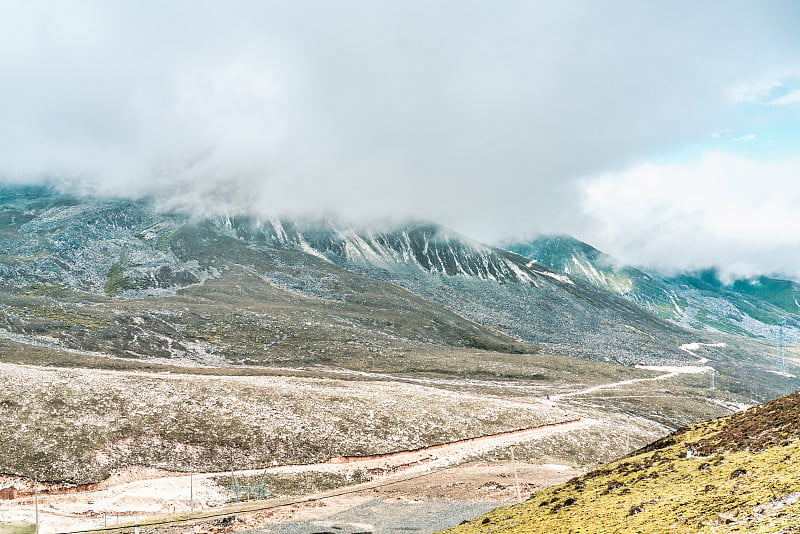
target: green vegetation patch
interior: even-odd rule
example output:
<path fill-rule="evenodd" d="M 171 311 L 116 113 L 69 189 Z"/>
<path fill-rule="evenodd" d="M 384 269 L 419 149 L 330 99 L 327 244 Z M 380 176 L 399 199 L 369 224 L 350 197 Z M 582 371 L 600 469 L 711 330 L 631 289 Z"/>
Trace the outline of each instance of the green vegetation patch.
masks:
<path fill-rule="evenodd" d="M 51 253 L 48 251 L 39 251 L 34 253 L 28 254 L 11 256 L 11 259 L 24 263 L 28 263 L 32 262 L 48 257 Z"/>
<path fill-rule="evenodd" d="M 494 339 L 487 339 L 476 336 L 467 336 L 466 344 L 468 347 L 482 350 L 521 354 L 531 352 L 537 352 L 537 347 L 530 345 L 526 347 L 521 344 L 501 343 Z"/>
<path fill-rule="evenodd" d="M 114 263 L 109 269 L 107 275 L 107 279 L 104 288 L 105 293 L 110 296 L 114 296 L 119 294 L 126 290 L 133 289 L 139 289 L 143 287 L 141 283 L 132 277 L 125 276 L 125 270 L 124 266 L 118 263 Z"/>
<path fill-rule="evenodd" d="M 0 522 L 0 534 L 36 534 L 36 525 L 34 524 L 23 522 Z"/>

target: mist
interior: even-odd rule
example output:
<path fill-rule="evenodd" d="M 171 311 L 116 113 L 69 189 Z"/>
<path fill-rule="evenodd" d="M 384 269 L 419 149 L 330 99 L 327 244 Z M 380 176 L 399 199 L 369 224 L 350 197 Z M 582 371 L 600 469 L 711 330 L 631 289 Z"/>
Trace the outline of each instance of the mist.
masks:
<path fill-rule="evenodd" d="M 735 112 L 737 89 L 792 66 L 797 55 L 800 6 L 791 2 L 480 2 L 85 2 L 5 2 L 0 9 L 0 102 L 0 181 L 8 183 L 48 183 L 70 193 L 157 199 L 167 207 L 205 214 L 236 212 L 280 216 L 331 214 L 357 222 L 386 217 L 434 220 L 485 242 L 549 232 L 573 233 L 639 264 L 694 265 L 748 261 L 754 270 L 798 264 L 798 246 L 766 267 L 752 260 L 764 247 L 739 246 L 735 255 L 680 246 L 681 240 L 716 234 L 678 225 L 650 226 L 650 236 L 632 230 L 625 198 L 591 202 L 593 187 L 615 175 L 626 183 L 638 183 L 629 171 L 643 165 L 651 154 L 706 136 L 722 128 L 740 129 L 748 120 Z M 668 261 L 663 250 L 635 244 L 651 238 L 671 250 Z M 785 240 L 774 242 L 777 250 L 787 251 Z"/>

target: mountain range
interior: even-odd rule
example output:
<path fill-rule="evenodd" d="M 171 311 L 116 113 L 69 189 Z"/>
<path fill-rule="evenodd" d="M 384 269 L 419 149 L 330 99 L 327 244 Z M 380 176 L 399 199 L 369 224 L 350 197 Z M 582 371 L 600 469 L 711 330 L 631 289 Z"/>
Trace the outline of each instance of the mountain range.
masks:
<path fill-rule="evenodd" d="M 176 471 L 263 467 L 267 463 L 321 462 L 340 455 L 378 454 L 501 433 L 549 422 L 590 419 L 598 424 L 551 445 L 565 460 L 595 465 L 678 428 L 800 389 L 796 343 L 800 337 L 799 284 L 773 276 L 724 282 L 715 270 L 669 274 L 626 265 L 569 236 L 545 236 L 529 241 L 489 246 L 429 221 L 368 226 L 327 219 L 280 219 L 238 214 L 206 216 L 162 210 L 156 201 L 68 195 L 47 187 L 7 186 L 0 188 L 0 368 L 6 388 L 0 401 L 2 431 L 11 437 L 0 457 L 0 469 L 24 490 L 27 476 L 48 480 L 55 486 L 94 483 L 135 465 Z M 632 492 L 625 505 L 639 515 L 666 509 L 635 494 L 629 468 L 617 478 Z M 565 500 L 552 494 L 541 506 L 558 516 L 585 499 L 570 485 Z M 653 465 L 676 456 L 689 442 L 674 441 L 660 458 L 641 450 Z M 498 515 L 477 527 L 506 529 L 509 523 Z M 601 481 L 615 490 L 616 478 Z M 323 402 L 328 415 L 316 417 Z"/>
<path fill-rule="evenodd" d="M 778 341 L 793 342 L 800 338 L 800 316 L 797 309 L 798 283 L 763 277 L 723 284 L 713 271 L 664 275 L 623 265 L 590 246 L 569 237 L 553 236 L 499 247 L 483 244 L 430 222 L 367 228 L 326 220 L 283 220 L 230 215 L 204 218 L 159 211 L 151 200 L 77 198 L 48 188 L 19 186 L 0 189 L 0 321 L 6 334 L 36 336 L 40 342 L 134 358 L 181 358 L 199 362 L 256 363 L 337 362 L 333 354 L 373 355 L 413 342 L 514 352 L 545 352 L 626 365 L 647 365 L 694 361 L 680 346 L 689 342 L 715 342 L 717 333 L 755 340 L 756 344 L 734 343 L 726 352 L 734 366 L 754 362 L 777 369 Z"/>
<path fill-rule="evenodd" d="M 800 285 L 794 281 L 764 276 L 724 281 L 716 269 L 710 269 L 669 274 L 625 265 L 587 244 L 568 236 L 546 236 L 527 242 L 506 244 L 508 249 L 523 256 L 537 260 L 569 276 L 583 279 L 617 294 L 661 318 L 688 328 L 721 332 L 795 342 L 799 340 Z"/>
<path fill-rule="evenodd" d="M 379 231 L 360 231 L 328 221 L 296 221 L 260 220 L 249 217 L 218 217 L 198 220 L 184 215 L 159 213 L 146 201 L 75 199 L 40 189 L 22 189 L 1 194 L 0 274 L 8 290 L 41 296 L 78 292 L 90 299 L 110 299 L 118 305 L 127 301 L 152 302 L 171 297 L 185 289 L 213 286 L 234 273 L 254 279 L 307 302 L 309 306 L 370 307 L 369 315 L 389 308 L 396 317 L 371 326 L 408 339 L 490 347 L 520 343 L 547 344 L 555 350 L 613 362 L 636 363 L 687 359 L 676 347 L 685 339 L 681 329 L 646 312 L 623 298 L 576 277 L 570 277 L 514 253 L 478 243 L 436 225 L 416 224 Z M 410 312 L 427 316 L 404 321 L 397 314 L 407 300 Z M 439 321 L 456 321 L 464 332 L 436 328 Z M 369 302 L 384 294 L 392 303 Z M 5 318 L 12 331 L 19 324 Z"/>

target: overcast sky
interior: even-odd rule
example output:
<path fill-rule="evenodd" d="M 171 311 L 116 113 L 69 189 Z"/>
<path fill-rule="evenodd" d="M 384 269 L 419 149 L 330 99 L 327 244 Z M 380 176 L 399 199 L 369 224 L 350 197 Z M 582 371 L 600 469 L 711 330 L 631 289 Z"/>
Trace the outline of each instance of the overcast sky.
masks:
<path fill-rule="evenodd" d="M 46 2 L 1 0 L 0 15 L 0 182 L 54 183 L 70 191 L 137 197 L 151 194 L 196 211 L 244 210 L 271 215 L 335 214 L 360 221 L 387 216 L 432 219 L 485 242 L 552 232 L 569 233 L 629 262 L 671 268 L 720 267 L 734 273 L 776 272 L 800 277 L 800 144 L 800 2 L 595 1 L 327 1 Z"/>

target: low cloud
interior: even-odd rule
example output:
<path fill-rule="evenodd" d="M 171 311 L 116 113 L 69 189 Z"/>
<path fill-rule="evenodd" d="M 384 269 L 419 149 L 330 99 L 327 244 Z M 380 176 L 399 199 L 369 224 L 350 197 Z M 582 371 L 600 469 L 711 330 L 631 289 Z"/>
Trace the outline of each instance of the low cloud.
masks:
<path fill-rule="evenodd" d="M 586 214 L 596 225 L 582 236 L 597 246 L 629 263 L 671 270 L 717 266 L 728 277 L 762 274 L 780 274 L 800 279 L 800 238 L 797 233 L 797 221 L 800 211 L 800 158 L 780 161 L 763 161 L 723 152 L 710 152 L 691 162 L 666 164 L 641 164 L 620 172 L 600 175 L 584 183 L 583 207 Z"/>
<path fill-rule="evenodd" d="M 624 166 L 653 152 L 701 138 L 718 129 L 745 130 L 731 115 L 730 89 L 777 71 L 797 57 L 800 6 L 793 2 L 743 2 L 732 10 L 727 2 L 540 2 L 512 1 L 502 3 L 397 1 L 247 1 L 103 2 L 99 1 L 35 2 L 10 0 L 0 7 L 0 147 L 0 182 L 52 183 L 67 191 L 136 197 L 153 196 L 166 204 L 200 213 L 247 211 L 273 215 L 334 213 L 344 218 L 407 217 L 432 219 L 483 240 L 540 232 L 577 231 L 592 223 L 581 213 L 580 178 Z"/>

